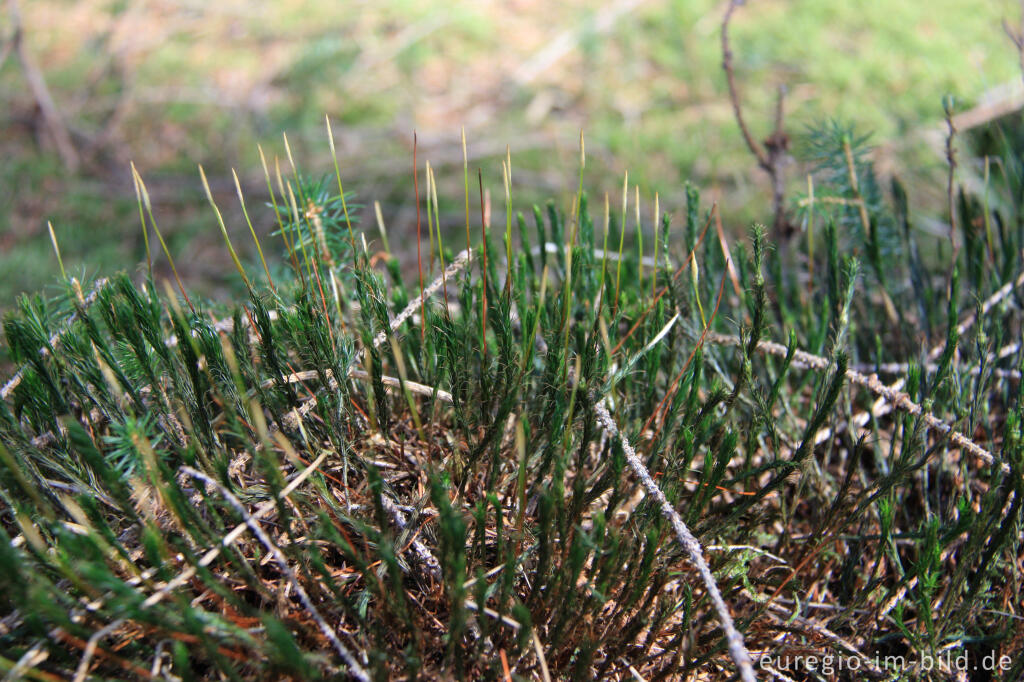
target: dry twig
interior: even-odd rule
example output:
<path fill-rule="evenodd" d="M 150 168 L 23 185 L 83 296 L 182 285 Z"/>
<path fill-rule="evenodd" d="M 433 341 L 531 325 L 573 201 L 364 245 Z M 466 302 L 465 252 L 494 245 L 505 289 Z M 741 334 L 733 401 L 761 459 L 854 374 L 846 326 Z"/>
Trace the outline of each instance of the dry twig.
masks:
<path fill-rule="evenodd" d="M 785 185 L 784 166 L 788 156 L 789 138 L 784 129 L 784 111 L 783 102 L 786 89 L 780 85 L 777 97 L 773 133 L 763 141 L 763 147 L 755 141 L 744 119 L 733 64 L 733 54 L 729 39 L 728 28 L 735 9 L 742 4 L 744 0 L 730 0 L 722 23 L 721 38 L 723 65 L 734 115 L 746 145 L 756 159 L 760 168 L 769 174 L 772 186 L 773 232 L 776 238 L 789 237 L 793 229 L 786 212 L 785 203 Z"/>
<path fill-rule="evenodd" d="M 664 495 L 624 434 L 619 429 L 609 413 L 603 397 L 595 406 L 595 412 L 602 427 L 609 436 L 618 438 L 628 463 L 647 491 L 659 504 L 662 514 L 671 523 L 677 539 L 698 571 L 714 605 L 727 638 L 730 654 L 734 661 L 744 682 L 752 682 L 756 679 L 749 654 L 746 649 L 742 636 L 736 628 L 729 610 L 715 582 L 714 577 L 703 555 L 702 547 Z"/>
<path fill-rule="evenodd" d="M 884 399 L 898 409 L 921 418 L 928 428 L 948 437 L 953 444 L 978 457 L 990 465 L 996 464 L 996 459 L 994 455 L 951 426 L 925 410 L 918 404 L 912 401 L 908 395 L 883 384 L 875 374 L 867 375 L 848 368 L 845 376 L 848 381 L 862 386 Z M 828 369 L 829 359 L 800 350 L 795 350 L 792 366 L 820 370 Z M 787 357 L 787 348 L 780 344 L 762 340 L 757 345 L 757 349 L 763 353 L 784 357 Z M 741 345 L 742 341 L 736 336 L 709 332 L 705 340 L 722 345 Z M 1001 463 L 1001 470 L 1005 473 L 1010 473 L 1009 464 Z"/>
<path fill-rule="evenodd" d="M 99 641 L 126 623 L 128 619 L 117 619 L 93 634 L 84 651 L 74 678 L 76 682 L 82 682 L 86 677 L 92 657 L 96 651 Z M 177 588 L 188 583 L 197 573 L 196 566 L 189 566 L 165 585 L 151 595 L 138 606 L 140 610 L 148 609 L 160 602 Z M 248 527 L 247 522 L 242 522 L 222 538 L 218 545 L 206 552 L 198 562 L 199 567 L 209 566 L 220 554 L 222 549 L 234 543 Z M 309 466 L 296 476 L 279 494 L 279 499 L 283 500 L 316 471 L 325 460 L 328 454 L 325 450 Z M 277 500 L 268 500 L 260 505 L 249 518 L 253 520 L 259 519 L 276 509 Z M 158 568 L 151 568 L 128 582 L 129 586 L 140 584 L 157 573 Z M 104 600 L 95 600 L 90 606 L 96 610 L 101 606 Z M 63 631 L 59 627 L 50 633 L 54 636 Z"/>
<path fill-rule="evenodd" d="M 54 101 L 41 71 L 25 45 L 23 28 L 18 0 L 8 0 L 8 10 L 13 29 L 11 41 L 12 48 L 21 63 L 23 74 L 56 147 L 62 162 L 68 171 L 75 172 L 78 168 L 80 160 L 77 152 L 72 144 L 71 137 Z"/>
<path fill-rule="evenodd" d="M 180 471 L 202 481 L 208 486 L 215 487 L 245 521 L 245 525 L 253 532 L 273 557 L 279 569 L 293 587 L 300 601 L 313 618 L 319 628 L 348 666 L 351 674 L 361 682 L 369 682 L 370 677 L 351 651 L 341 642 L 337 635 L 318 611 L 289 564 L 286 557 L 267 535 L 258 522 L 246 509 L 242 504 L 224 485 L 203 473 L 188 466 L 183 466 Z"/>

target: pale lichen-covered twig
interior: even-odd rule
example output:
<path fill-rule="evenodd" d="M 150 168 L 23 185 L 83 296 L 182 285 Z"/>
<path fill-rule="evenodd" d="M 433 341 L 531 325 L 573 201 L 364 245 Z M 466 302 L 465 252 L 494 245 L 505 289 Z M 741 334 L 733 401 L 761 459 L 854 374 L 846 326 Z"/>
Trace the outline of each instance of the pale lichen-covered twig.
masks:
<path fill-rule="evenodd" d="M 406 308 L 390 323 L 391 333 L 395 332 L 403 323 L 414 315 L 419 308 L 421 303 L 441 289 L 446 280 L 455 276 L 470 262 L 472 255 L 470 249 L 461 251 L 441 275 L 425 288 L 417 298 L 409 303 Z M 387 340 L 388 332 L 382 331 L 373 339 L 373 346 L 376 348 L 380 346 Z M 362 352 L 361 350 L 353 364 L 357 364 L 361 358 Z"/>
<path fill-rule="evenodd" d="M 421 303 L 438 291 L 447 279 L 455 276 L 470 262 L 472 255 L 471 250 L 467 249 L 461 252 L 438 278 L 421 291 L 420 295 L 410 302 L 404 310 L 390 322 L 390 332 L 394 333 L 406 321 L 410 318 L 420 309 Z M 302 418 L 318 404 L 314 395 L 309 401 L 289 413 L 296 420 Z M 373 347 L 378 348 L 385 343 L 388 337 L 388 331 L 381 331 L 373 340 Z M 350 363 L 349 374 L 360 364 L 365 349 L 360 349 Z"/>
<path fill-rule="evenodd" d="M 48 345 L 56 349 L 61 339 L 78 317 L 78 312 L 74 311 L 68 318 L 61 328 L 49 338 Z M 0 390 L 0 399 L 6 399 L 15 388 L 21 383 L 25 368 L 21 367 Z M 83 308 L 90 306 L 96 299 L 108 280 L 102 277 L 95 282 L 91 291 L 80 302 Z M 40 353 L 47 353 L 47 349 L 41 349 Z"/>
<path fill-rule="evenodd" d="M 729 610 L 715 582 L 714 577 L 704 557 L 701 545 L 685 524 L 678 513 L 669 502 L 625 436 L 618 427 L 608 411 L 605 400 L 601 399 L 595 406 L 595 412 L 602 427 L 611 436 L 619 439 L 628 464 L 640 480 L 646 490 L 659 504 L 662 514 L 671 524 L 677 539 L 698 571 L 716 610 L 726 636 L 731 657 L 735 663 L 744 682 L 754 682 L 755 677 L 750 657 L 745 647 L 742 636 L 736 628 Z"/>
<path fill-rule="evenodd" d="M 354 655 L 340 640 L 335 632 L 318 611 L 282 552 L 272 541 L 255 518 L 249 514 L 242 503 L 221 483 L 199 471 L 187 466 L 182 466 L 181 471 L 204 482 L 209 486 L 214 486 L 244 520 L 246 525 L 255 534 L 261 543 L 270 552 L 282 573 L 288 580 L 302 604 L 312 617 L 321 631 L 348 666 L 350 674 L 361 682 L 369 682 L 370 676 Z"/>
<path fill-rule="evenodd" d="M 116 620 L 94 633 L 90 638 L 84 651 L 74 678 L 75 682 L 84 682 L 92 658 L 100 640 L 124 624 L 127 620 L 122 618 Z M 139 611 L 150 608 L 161 601 L 177 588 L 188 583 L 197 574 L 197 567 L 189 566 L 165 585 L 145 599 L 139 606 Z M 223 537 L 219 544 L 206 552 L 197 564 L 200 568 L 208 566 L 220 555 L 222 549 L 234 543 L 248 527 L 246 523 L 241 523 Z M 309 466 L 296 476 L 279 494 L 279 499 L 284 499 L 316 471 L 326 458 L 328 453 L 324 451 Z M 268 500 L 260 505 L 250 517 L 257 520 L 266 515 L 276 508 L 277 500 Z M 154 568 L 146 571 L 138 577 L 128 581 L 129 585 L 139 584 L 155 575 L 158 569 Z M 96 600 L 89 605 L 94 609 L 99 609 L 102 605 L 102 600 Z M 59 627 L 54 633 L 61 632 Z"/>
<path fill-rule="evenodd" d="M 1008 282 L 1005 284 L 982 303 L 980 311 L 982 315 L 986 314 L 995 306 L 1005 299 L 1016 289 L 1024 286 L 1024 271 L 1012 282 Z M 965 317 L 963 321 L 957 327 L 957 336 L 960 337 L 976 323 L 977 317 L 976 313 L 971 313 Z M 929 351 L 928 358 L 929 361 L 934 361 L 941 355 L 944 345 L 940 344 Z"/>
<path fill-rule="evenodd" d="M 926 411 L 906 394 L 883 384 L 875 374 L 867 375 L 848 368 L 845 376 L 848 381 L 863 386 L 875 394 L 883 398 L 897 409 L 920 418 L 928 428 L 949 437 L 950 442 L 991 465 L 997 463 L 994 455 L 931 413 Z M 808 369 L 825 370 L 830 364 L 828 359 L 800 350 L 795 350 L 791 365 Z M 762 340 L 757 345 L 757 351 L 786 358 L 788 351 L 787 347 L 777 343 Z M 740 345 L 741 341 L 738 336 L 715 333 L 710 333 L 705 337 L 708 342 L 724 345 Z M 1001 463 L 1001 470 L 1005 473 L 1010 473 L 1009 464 Z"/>
<path fill-rule="evenodd" d="M 405 380 L 404 385 L 410 392 L 428 397 L 433 397 L 444 402 L 451 403 L 453 399 L 451 393 L 447 391 L 409 380 Z M 307 370 L 294 373 L 285 377 L 285 383 L 297 383 L 317 379 L 320 373 L 315 370 Z M 382 375 L 381 380 L 386 389 L 400 389 L 404 384 L 399 378 L 387 375 Z M 370 374 L 354 367 L 349 372 L 349 376 L 362 380 L 370 380 Z M 339 387 L 331 370 L 327 368 L 326 373 L 328 381 L 328 388 L 335 390 Z M 276 382 L 272 378 L 262 383 L 264 388 L 271 388 Z"/>
<path fill-rule="evenodd" d="M 442 569 L 437 559 L 423 543 L 417 539 L 413 539 L 410 544 L 415 559 L 436 583 L 440 584 L 442 580 Z M 382 506 L 394 525 L 401 531 L 406 531 L 408 523 L 404 513 L 394 501 L 387 495 L 381 495 L 381 502 Z"/>

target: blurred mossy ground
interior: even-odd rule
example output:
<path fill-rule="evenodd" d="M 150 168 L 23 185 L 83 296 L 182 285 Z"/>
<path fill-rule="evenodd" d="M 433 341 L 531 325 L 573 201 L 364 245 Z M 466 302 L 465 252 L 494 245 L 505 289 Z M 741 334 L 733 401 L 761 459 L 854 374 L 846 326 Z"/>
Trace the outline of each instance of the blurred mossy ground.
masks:
<path fill-rule="evenodd" d="M 237 288 L 194 168 L 203 163 L 231 227 L 242 230 L 229 168 L 238 168 L 252 209 L 265 195 L 255 143 L 261 142 L 271 158 L 284 155 L 280 132 L 288 131 L 296 158 L 306 159 L 309 174 L 330 169 L 322 116 L 332 115 L 344 177 L 372 221 L 372 202 L 379 199 L 390 231 L 405 235 L 414 223 L 410 158 L 412 130 L 419 132 L 420 164 L 429 159 L 438 170 L 443 220 L 453 228 L 463 223 L 460 127 L 466 125 L 472 172 L 479 167 L 500 211 L 500 160 L 510 144 L 518 207 L 576 185 L 578 131 L 586 130 L 588 162 L 585 184 L 595 198 L 610 191 L 615 206 L 624 171 L 645 189 L 645 214 L 657 190 L 666 209 L 681 206 L 683 181 L 690 178 L 722 202 L 727 224 L 738 231 L 751 220 L 770 222 L 766 185 L 743 144 L 725 91 L 719 34 L 725 3 L 706 1 L 589 3 L 518 0 L 512 3 L 324 2 L 135 2 L 33 0 L 21 3 L 26 42 L 42 68 L 85 162 L 76 175 L 64 172 L 45 137 L 15 57 L 0 66 L 0 96 L 7 105 L 0 114 L 0 310 L 9 306 L 17 292 L 36 290 L 56 280 L 46 225 L 52 219 L 69 267 L 76 273 L 103 274 L 134 266 L 144 258 L 128 164 L 134 159 L 154 195 L 158 219 L 190 288 L 213 295 Z M 760 1 L 739 8 L 731 29 L 737 75 L 749 124 L 758 139 L 768 134 L 777 86 L 786 85 L 787 122 L 799 157 L 800 137 L 810 123 L 837 116 L 868 132 L 884 152 L 879 167 L 901 175 L 922 204 L 944 192 L 942 157 L 922 154 L 919 135 L 941 123 L 940 93 L 954 93 L 964 109 L 991 90 L 1018 79 L 1017 57 L 1000 24 L 1020 17 L 1015 2 L 874 2 Z M 256 208 L 257 230 L 270 231 L 272 213 Z M 566 36 L 569 47 L 548 63 L 543 57 Z M 790 167 L 791 184 L 800 188 L 803 165 Z"/>

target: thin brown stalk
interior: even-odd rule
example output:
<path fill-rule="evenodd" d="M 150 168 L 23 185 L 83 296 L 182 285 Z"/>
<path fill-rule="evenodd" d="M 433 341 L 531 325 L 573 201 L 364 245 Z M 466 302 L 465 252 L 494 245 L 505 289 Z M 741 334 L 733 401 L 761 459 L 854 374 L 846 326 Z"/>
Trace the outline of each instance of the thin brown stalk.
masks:
<path fill-rule="evenodd" d="M 715 306 L 700 337 L 694 346 L 684 364 L 675 377 L 664 397 L 645 424 L 641 432 L 646 432 L 657 419 L 663 410 L 667 409 L 668 402 L 674 396 L 683 375 L 688 368 L 696 353 L 704 344 L 709 332 L 710 327 L 717 315 L 723 295 L 726 276 L 724 272 L 718 288 Z"/>

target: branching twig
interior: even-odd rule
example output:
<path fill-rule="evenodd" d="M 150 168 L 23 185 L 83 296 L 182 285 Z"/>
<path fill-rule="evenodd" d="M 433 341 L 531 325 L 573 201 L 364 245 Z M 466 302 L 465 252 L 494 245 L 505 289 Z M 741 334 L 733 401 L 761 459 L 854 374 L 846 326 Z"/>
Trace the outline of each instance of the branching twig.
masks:
<path fill-rule="evenodd" d="M 413 393 L 428 397 L 433 397 L 449 404 L 453 402 L 453 398 L 450 392 L 430 386 L 409 380 L 405 380 L 404 387 Z M 317 379 L 320 374 L 318 370 L 307 370 L 294 373 L 284 378 L 286 383 L 297 383 Z M 400 378 L 382 374 L 381 379 L 386 389 L 390 391 L 401 389 L 404 384 Z M 349 376 L 366 381 L 371 378 L 367 372 L 353 367 L 349 372 Z M 328 368 L 326 374 L 328 381 L 328 388 L 335 390 L 339 387 L 333 375 L 332 370 Z M 266 389 L 275 385 L 277 380 L 269 379 L 263 382 L 262 387 Z"/>
<path fill-rule="evenodd" d="M 867 375 L 848 368 L 846 378 L 851 382 L 862 386 L 884 399 L 898 409 L 922 419 L 928 428 L 948 436 L 953 444 L 978 457 L 990 465 L 996 464 L 996 458 L 992 453 L 978 445 L 966 436 L 929 412 L 925 411 L 921 405 L 912 401 L 908 395 L 883 384 L 875 374 Z M 825 358 L 797 349 L 793 354 L 792 366 L 810 369 L 823 370 L 828 368 L 830 362 Z M 763 340 L 757 344 L 757 351 L 786 358 L 788 351 L 787 346 Z M 705 338 L 709 342 L 724 345 L 742 345 L 738 336 L 712 333 Z M 1001 463 L 1001 470 L 1005 473 L 1010 473 L 1009 464 Z"/>
<path fill-rule="evenodd" d="M 53 139 L 62 162 L 68 171 L 75 172 L 79 165 L 79 157 L 72 143 L 70 135 L 57 108 L 41 71 L 36 64 L 31 54 L 25 46 L 19 5 L 17 0 L 8 0 L 9 15 L 13 27 L 12 40 L 13 49 L 21 63 L 23 73 L 30 90 Z"/>
<path fill-rule="evenodd" d="M 342 643 L 335 632 L 318 611 L 282 552 L 272 541 L 255 518 L 249 514 L 242 504 L 224 485 L 203 473 L 188 466 L 183 466 L 180 471 L 204 482 L 207 486 L 214 486 L 244 520 L 246 525 L 256 536 L 273 557 L 279 569 L 291 584 L 304 607 L 310 614 L 325 637 L 331 642 L 335 649 L 348 666 L 351 674 L 361 682 L 369 682 L 370 677 L 351 651 Z"/>
<path fill-rule="evenodd" d="M 785 92 L 784 86 L 779 86 L 775 112 L 774 128 L 770 136 L 764 140 L 763 147 L 755 141 L 744 119 L 733 64 L 733 54 L 729 40 L 728 29 L 733 13 L 737 7 L 743 4 L 743 0 L 730 0 L 722 24 L 721 33 L 722 55 L 723 59 L 722 64 L 726 77 L 730 99 L 735 117 L 741 133 L 748 148 L 757 160 L 758 164 L 770 177 L 772 187 L 773 233 L 777 238 L 788 237 L 793 230 L 785 209 L 785 186 L 784 165 L 788 156 L 789 138 L 784 129 L 784 110 L 783 103 Z"/>

